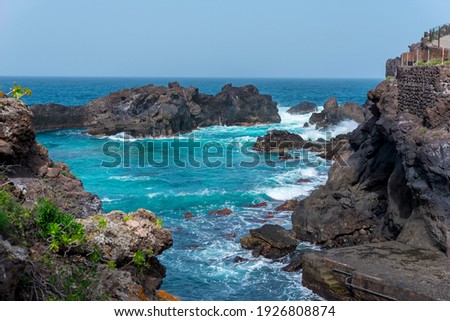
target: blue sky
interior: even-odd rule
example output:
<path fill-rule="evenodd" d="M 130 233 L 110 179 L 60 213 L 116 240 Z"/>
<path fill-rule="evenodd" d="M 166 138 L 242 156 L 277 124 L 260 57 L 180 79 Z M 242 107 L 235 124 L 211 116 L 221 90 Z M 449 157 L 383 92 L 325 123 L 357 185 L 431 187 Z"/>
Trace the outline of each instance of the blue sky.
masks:
<path fill-rule="evenodd" d="M 59 0 L 0 0 L 1 15 L 0 20 L 0 76 L 131 76 L 160 77 L 309 77 L 383 78 L 385 60 L 406 50 L 408 45 L 419 40 L 423 32 L 436 25 L 450 22 L 450 0 L 407 1 L 317 0 L 312 1 L 290 0 L 93 0 L 63 1 Z"/>

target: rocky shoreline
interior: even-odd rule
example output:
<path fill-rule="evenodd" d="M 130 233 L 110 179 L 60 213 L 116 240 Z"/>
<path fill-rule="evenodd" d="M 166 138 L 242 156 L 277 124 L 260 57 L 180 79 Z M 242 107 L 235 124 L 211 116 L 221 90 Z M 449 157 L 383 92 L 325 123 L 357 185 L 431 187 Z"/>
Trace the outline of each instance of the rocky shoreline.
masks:
<path fill-rule="evenodd" d="M 159 300 L 158 291 L 165 275 L 165 267 L 159 263 L 157 256 L 173 245 L 170 231 L 162 227 L 162 223 L 154 213 L 143 209 L 127 214 L 120 212 L 103 213 L 101 202 L 98 197 L 85 191 L 81 182 L 70 171 L 69 167 L 62 163 L 55 163 L 50 160 L 46 149 L 35 140 L 35 131 L 32 125 L 32 110 L 17 99 L 1 98 L 0 103 L 0 199 L 0 267 L 3 272 L 0 278 L 0 300 Z"/>
<path fill-rule="evenodd" d="M 348 136 L 348 142 L 339 154 L 346 165 L 336 162 L 331 167 L 327 183 L 296 204 L 292 217 L 292 231 L 283 231 L 286 242 L 279 244 L 271 241 L 275 227 L 267 225 L 240 240 L 244 247 L 255 249 L 271 257 L 275 250 L 290 248 L 293 237 L 298 242 L 309 242 L 327 249 L 347 247 L 348 258 L 333 251 L 305 255 L 302 259 L 307 268 L 303 276 L 303 283 L 326 298 L 343 300 L 354 299 L 383 299 L 383 294 L 377 296 L 363 295 L 371 292 L 367 289 L 359 290 L 357 295 L 353 293 L 353 288 L 362 287 L 355 285 L 347 286 L 343 279 L 331 271 L 342 269 L 350 276 L 356 273 L 365 275 L 360 283 L 368 282 L 377 275 L 385 275 L 384 271 L 389 270 L 401 279 L 406 275 L 399 267 L 386 263 L 369 272 L 367 266 L 349 262 L 362 261 L 375 247 L 369 244 L 377 244 L 386 257 L 414 253 L 431 253 L 425 260 L 436 260 L 443 274 L 448 273 L 448 263 L 450 240 L 450 157 L 449 143 L 450 139 L 450 97 L 447 92 L 450 85 L 450 67 L 444 66 L 424 67 L 398 67 L 397 78 L 384 81 L 368 93 L 364 122 Z M 400 284 L 388 288 L 389 280 L 377 279 L 390 296 L 398 300 L 435 299 L 448 299 L 450 284 L 446 282 L 440 285 L 445 291 L 436 295 L 422 287 L 417 287 L 416 292 L 405 292 Z M 422 255 L 415 255 L 415 261 L 408 261 L 409 269 L 418 271 L 431 262 L 421 260 Z M 311 148 L 299 139 L 296 147 Z M 337 105 L 331 100 L 326 103 L 333 106 L 327 110 L 335 110 Z M 440 282 L 438 272 L 432 279 L 431 283 Z M 258 147 L 266 140 L 262 138 L 255 146 L 266 151 L 271 150 Z M 314 119 L 326 119 L 325 115 L 313 116 Z M 294 140 L 288 135 L 281 135 L 289 141 Z M 357 245 L 366 247 L 361 251 Z M 319 120 L 316 124 L 324 125 Z M 413 275 L 420 279 L 420 274 Z M 358 256 L 366 253 L 364 258 Z"/>

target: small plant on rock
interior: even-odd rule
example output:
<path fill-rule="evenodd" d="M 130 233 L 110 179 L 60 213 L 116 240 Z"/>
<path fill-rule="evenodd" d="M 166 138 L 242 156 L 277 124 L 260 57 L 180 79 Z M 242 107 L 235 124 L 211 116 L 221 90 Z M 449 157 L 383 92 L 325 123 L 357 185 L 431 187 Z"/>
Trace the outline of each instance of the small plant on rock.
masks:
<path fill-rule="evenodd" d="M 133 260 L 132 260 L 135 266 L 139 268 L 144 266 L 145 264 L 145 256 L 143 252 L 140 249 L 136 251 L 133 256 Z"/>
<path fill-rule="evenodd" d="M 85 242 L 85 231 L 83 225 L 75 221 L 75 218 L 71 215 L 63 213 L 49 200 L 44 200 L 40 199 L 35 209 L 37 215 L 37 219 L 36 223 L 38 227 L 40 236 L 49 242 L 49 247 L 52 251 L 57 252 L 61 250 L 70 251 L 68 250 L 80 248 Z"/>

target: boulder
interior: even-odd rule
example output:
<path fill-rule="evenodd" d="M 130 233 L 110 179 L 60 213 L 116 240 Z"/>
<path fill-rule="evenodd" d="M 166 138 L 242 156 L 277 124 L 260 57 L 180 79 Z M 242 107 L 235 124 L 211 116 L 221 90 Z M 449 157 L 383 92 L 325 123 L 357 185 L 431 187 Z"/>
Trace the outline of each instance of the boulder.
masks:
<path fill-rule="evenodd" d="M 293 237 L 293 233 L 278 225 L 266 224 L 260 228 L 252 230 L 250 230 L 250 235 L 240 239 L 241 246 L 245 249 L 254 250 L 254 256 L 262 255 L 263 256 L 270 259 L 277 259 L 285 256 L 295 250 L 299 243 L 299 241 Z"/>
<path fill-rule="evenodd" d="M 304 140 L 300 135 L 291 133 L 287 131 L 279 130 L 270 130 L 266 135 L 258 137 L 256 142 L 252 149 L 256 151 L 265 152 L 283 152 L 287 150 L 308 149 L 312 149 L 319 150 L 323 149 L 323 145 L 319 143 L 312 142 Z"/>
<path fill-rule="evenodd" d="M 299 104 L 288 109 L 287 112 L 288 113 L 294 115 L 302 115 L 312 113 L 317 111 L 317 106 L 315 103 L 311 102 L 303 102 Z"/>
<path fill-rule="evenodd" d="M 361 124 L 365 119 L 364 114 L 364 108 L 355 103 L 347 103 L 341 106 L 340 107 L 335 97 L 330 97 L 326 102 L 323 110 L 319 113 L 313 113 L 309 121 L 312 124 L 316 125 L 316 128 L 327 128 L 336 125 L 345 120 L 353 120 Z"/>
<path fill-rule="evenodd" d="M 107 261 L 112 261 L 116 263 L 118 267 L 125 265 L 131 262 L 135 253 L 140 250 L 148 259 L 156 256 L 160 254 L 165 250 L 171 247 L 173 243 L 170 231 L 158 225 L 156 216 L 153 212 L 143 209 L 138 209 L 137 211 L 127 214 L 120 211 L 114 211 L 107 214 L 87 219 L 80 220 L 80 222 L 85 228 L 86 234 L 89 239 L 92 239 L 103 259 Z M 100 225 L 100 221 L 104 222 L 104 226 Z"/>
<path fill-rule="evenodd" d="M 265 202 L 260 202 L 260 203 L 248 205 L 247 207 L 252 208 L 261 208 L 266 207 L 269 205 Z"/>
<path fill-rule="evenodd" d="M 275 208 L 275 211 L 294 211 L 297 206 L 298 206 L 299 202 L 298 200 L 288 200 L 279 206 Z"/>
<path fill-rule="evenodd" d="M 208 214 L 210 215 L 227 216 L 232 214 L 234 212 L 230 209 L 226 208 L 219 210 L 214 210 L 209 212 Z"/>

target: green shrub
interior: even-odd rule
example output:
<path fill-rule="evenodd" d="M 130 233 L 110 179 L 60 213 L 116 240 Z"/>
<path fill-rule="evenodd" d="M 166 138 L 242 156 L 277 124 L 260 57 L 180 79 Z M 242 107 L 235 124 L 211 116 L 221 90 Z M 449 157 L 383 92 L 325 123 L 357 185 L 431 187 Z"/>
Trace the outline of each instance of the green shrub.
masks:
<path fill-rule="evenodd" d="M 106 227 L 107 225 L 107 220 L 103 217 L 99 215 L 95 215 L 94 218 L 98 223 L 98 227 L 101 229 Z"/>
<path fill-rule="evenodd" d="M 433 59 L 435 60 L 431 60 L 427 63 L 430 65 L 435 66 L 433 65 L 438 65 L 442 64 L 442 60 L 440 59 Z"/>
<path fill-rule="evenodd" d="M 112 260 L 107 263 L 108 268 L 112 269 L 116 269 L 117 267 L 117 265 L 115 261 Z"/>
<path fill-rule="evenodd" d="M 35 210 L 37 214 L 37 219 L 36 224 L 37 224 L 40 236 L 48 241 L 52 251 L 56 252 L 73 248 L 79 248 L 85 243 L 85 233 L 83 225 L 75 221 L 73 216 L 62 212 L 49 200 L 39 200 Z"/>
<path fill-rule="evenodd" d="M 140 250 L 137 250 L 134 254 L 133 258 L 133 262 L 136 267 L 143 267 L 145 264 L 145 257 L 144 253 Z"/>
<path fill-rule="evenodd" d="M 32 94 L 32 92 L 29 88 L 25 88 L 18 84 L 14 83 L 13 88 L 9 91 L 11 92 L 6 93 L 6 95 L 10 95 L 13 98 L 19 99 L 26 95 L 29 96 L 33 95 Z"/>
<path fill-rule="evenodd" d="M 26 231 L 27 227 L 30 223 L 31 219 L 31 213 L 23 208 L 13 197 L 11 194 L 4 190 L 0 190 L 0 211 L 2 215 L 3 226 L 5 224 L 12 225 L 14 228 L 20 235 L 23 239 L 26 235 Z"/>
<path fill-rule="evenodd" d="M 157 218 L 156 223 L 156 228 L 161 229 L 163 225 L 163 220 L 161 218 Z"/>
<path fill-rule="evenodd" d="M 9 220 L 6 214 L 1 210 L 0 211 L 0 233 L 3 232 L 7 231 L 7 229 L 9 226 Z"/>

